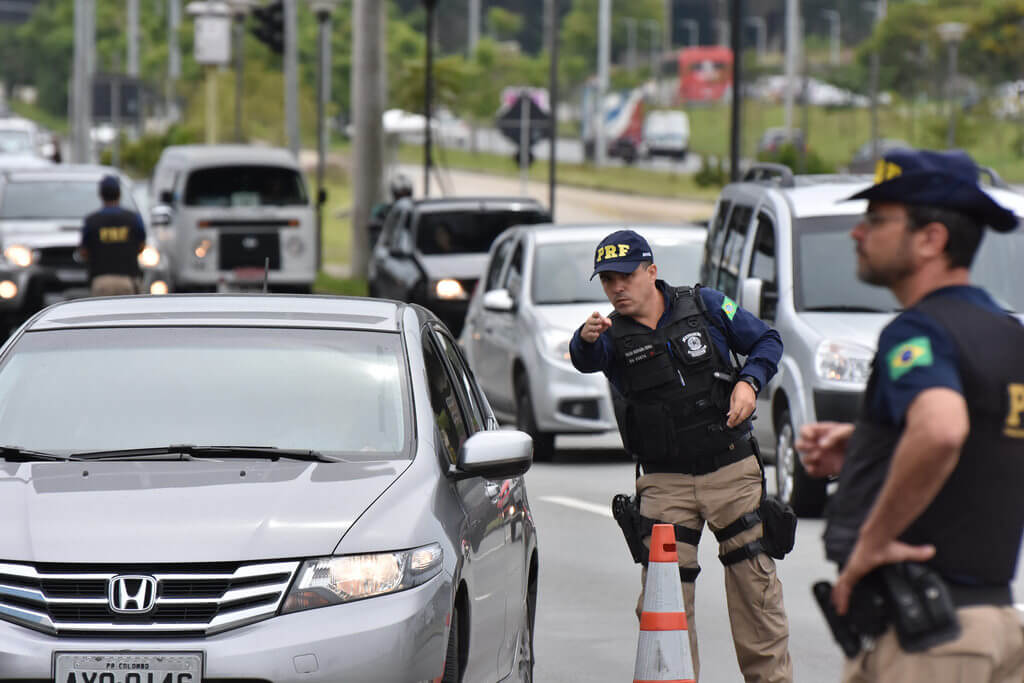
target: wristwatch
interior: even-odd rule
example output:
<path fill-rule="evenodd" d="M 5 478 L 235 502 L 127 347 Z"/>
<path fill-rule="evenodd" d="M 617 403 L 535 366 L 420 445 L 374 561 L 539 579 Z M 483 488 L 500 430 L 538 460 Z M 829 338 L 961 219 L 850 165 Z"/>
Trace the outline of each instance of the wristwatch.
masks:
<path fill-rule="evenodd" d="M 752 387 L 755 393 L 755 396 L 759 395 L 760 390 L 760 386 L 757 380 L 753 377 L 749 375 L 742 375 L 738 380 L 748 383 Z"/>

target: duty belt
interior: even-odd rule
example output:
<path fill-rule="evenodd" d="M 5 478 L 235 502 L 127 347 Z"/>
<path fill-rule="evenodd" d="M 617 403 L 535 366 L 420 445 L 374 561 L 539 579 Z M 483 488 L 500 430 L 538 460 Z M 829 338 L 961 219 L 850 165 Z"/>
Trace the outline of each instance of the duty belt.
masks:
<path fill-rule="evenodd" d="M 640 461 L 645 474 L 658 473 L 675 473 L 691 475 L 703 475 L 708 474 L 726 466 L 742 460 L 754 454 L 751 437 L 747 436 L 730 443 L 726 449 L 715 453 L 707 454 L 691 454 L 681 455 L 666 461 Z"/>

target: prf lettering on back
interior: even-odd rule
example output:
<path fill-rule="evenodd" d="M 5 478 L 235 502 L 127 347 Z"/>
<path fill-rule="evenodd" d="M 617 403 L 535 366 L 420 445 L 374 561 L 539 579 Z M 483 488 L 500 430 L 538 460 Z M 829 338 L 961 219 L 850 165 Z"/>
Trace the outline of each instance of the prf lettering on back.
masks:
<path fill-rule="evenodd" d="M 1016 438 L 1024 438 L 1024 383 L 1012 383 L 1008 385 L 1009 403 L 1009 410 L 1006 421 L 1006 426 L 1004 431 L 1004 435 Z"/>
<path fill-rule="evenodd" d="M 629 245 L 623 244 L 616 245 L 607 245 L 599 249 L 597 255 L 597 261 L 599 262 L 603 260 L 622 257 L 626 255 L 630 249 Z"/>
<path fill-rule="evenodd" d="M 120 226 L 116 227 L 103 227 L 99 228 L 99 237 L 100 241 L 105 243 L 116 242 L 124 242 L 128 241 L 130 233 L 130 228 L 126 226 Z"/>

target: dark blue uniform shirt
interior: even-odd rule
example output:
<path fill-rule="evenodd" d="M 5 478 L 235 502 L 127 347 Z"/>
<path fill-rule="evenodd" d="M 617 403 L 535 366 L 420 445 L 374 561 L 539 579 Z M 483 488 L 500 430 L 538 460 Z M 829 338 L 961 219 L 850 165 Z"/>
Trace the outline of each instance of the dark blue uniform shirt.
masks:
<path fill-rule="evenodd" d="M 910 404 L 924 390 L 936 387 L 945 387 L 963 394 L 963 387 L 957 364 L 957 353 L 954 341 L 940 324 L 924 313 L 912 308 L 897 316 L 881 333 L 877 353 L 874 360 L 875 383 L 865 402 L 869 418 L 884 424 L 901 427 Z M 1005 314 L 1005 310 L 995 302 L 985 290 L 972 286 L 949 286 L 929 293 L 925 298 L 956 297 L 990 312 Z"/>
<path fill-rule="evenodd" d="M 779 333 L 747 311 L 738 307 L 722 293 L 713 289 L 702 287 L 699 291 L 706 310 L 715 322 L 707 326 L 712 341 L 723 359 L 730 359 L 730 350 L 747 357 L 740 374 L 754 377 L 763 389 L 776 373 L 783 347 Z M 594 343 L 588 343 L 580 337 L 581 325 L 574 334 L 569 346 L 572 363 L 580 371 L 586 373 L 602 371 L 621 394 L 622 386 L 619 367 L 615 364 L 613 342 L 608 331 L 603 332 Z M 659 279 L 657 285 L 665 301 L 665 311 L 657 323 L 657 328 L 662 328 L 671 321 L 671 292 L 675 289 Z M 727 312 L 727 308 L 735 311 L 732 315 Z"/>

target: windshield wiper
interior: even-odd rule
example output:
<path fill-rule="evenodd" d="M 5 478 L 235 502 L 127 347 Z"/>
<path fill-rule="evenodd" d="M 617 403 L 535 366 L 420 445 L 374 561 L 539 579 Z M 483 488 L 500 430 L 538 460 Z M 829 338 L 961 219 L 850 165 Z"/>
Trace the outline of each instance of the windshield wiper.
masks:
<path fill-rule="evenodd" d="M 77 459 L 74 456 L 62 455 L 26 449 L 16 446 L 0 445 L 0 459 L 12 462 L 53 461 L 69 461 Z"/>
<path fill-rule="evenodd" d="M 305 449 L 285 449 L 269 446 L 199 446 L 184 444 L 147 448 L 110 450 L 75 453 L 72 458 L 80 460 L 137 459 L 144 459 L 160 455 L 179 455 L 183 459 L 193 459 L 207 457 L 243 457 L 273 460 L 283 459 L 316 462 L 342 462 L 340 458 L 326 455 L 318 451 Z"/>
<path fill-rule="evenodd" d="M 807 307 L 803 309 L 806 312 L 853 312 L 876 313 L 891 313 L 895 311 L 864 306 L 848 305 L 830 305 L 826 306 Z"/>

